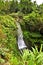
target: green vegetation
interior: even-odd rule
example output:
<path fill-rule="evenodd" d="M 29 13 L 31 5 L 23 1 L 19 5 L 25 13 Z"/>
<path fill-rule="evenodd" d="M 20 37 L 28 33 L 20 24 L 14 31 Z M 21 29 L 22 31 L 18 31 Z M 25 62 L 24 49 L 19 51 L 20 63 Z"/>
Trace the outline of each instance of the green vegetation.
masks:
<path fill-rule="evenodd" d="M 14 19 L 10 16 L 9 15 L 5 15 L 5 16 L 0 16 L 0 57 L 1 55 L 3 56 L 2 59 L 0 59 L 0 62 L 3 62 L 3 60 L 5 58 L 6 61 L 7 59 L 11 57 L 8 56 L 8 58 L 7 58 L 7 55 L 9 55 L 14 53 L 15 56 L 18 56 L 19 51 L 18 51 L 18 47 L 17 47 L 17 38 L 16 37 L 17 37 L 16 30 L 17 30 L 17 27 L 15 22 L 15 19 Z M 3 58 L 3 57 L 5 57 Z M 16 54 L 15 53 L 16 53 Z"/>
<path fill-rule="evenodd" d="M 9 0 L 10 1 L 6 0 L 7 1 L 3 0 L 0 0 L 0 65 L 43 65 L 43 3 L 39 5 L 35 2 L 37 1 L 31 2 L 31 0 L 20 0 L 20 2 L 17 1 L 19 0 L 11 0 L 13 1 Z M 26 43 L 28 50 L 26 49 L 24 49 L 22 55 L 20 52 L 18 48 L 17 41 L 18 43 L 17 39 L 18 41 L 17 32 L 17 27 L 16 22 L 18 21 L 20 23 L 23 33 L 25 43 Z"/>
<path fill-rule="evenodd" d="M 43 44 L 43 39 L 42 39 L 43 37 L 41 33 L 42 32 L 41 29 L 43 28 L 43 19 L 40 14 L 33 12 L 32 13 L 25 16 L 24 14 L 22 22 L 20 22 L 21 26 L 22 27 L 23 33 L 24 34 L 24 39 L 25 39 L 25 41 L 28 47 L 29 47 L 29 45 L 31 46 L 38 45 L 38 48 L 40 45 Z M 33 16 L 33 15 L 35 15 Z M 29 45 L 28 44 L 29 44 Z"/>
<path fill-rule="evenodd" d="M 25 50 L 23 55 L 23 59 L 26 64 L 27 61 L 27 65 L 43 65 L 43 60 L 42 56 L 43 58 L 42 45 L 41 47 L 39 53 L 37 47 L 34 48 L 36 49 L 32 48 L 32 52 L 31 50 L 27 51 L 29 50 Z"/>

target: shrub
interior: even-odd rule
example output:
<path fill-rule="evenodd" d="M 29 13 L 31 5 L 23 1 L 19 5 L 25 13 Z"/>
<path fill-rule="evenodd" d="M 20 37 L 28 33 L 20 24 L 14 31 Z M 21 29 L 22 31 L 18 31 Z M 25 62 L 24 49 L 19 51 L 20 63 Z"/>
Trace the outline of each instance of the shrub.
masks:
<path fill-rule="evenodd" d="M 24 62 L 28 61 L 27 62 L 28 64 L 26 65 L 43 65 L 43 55 L 42 48 L 42 44 L 39 52 L 38 49 L 35 45 L 35 48 L 32 47 L 32 51 L 30 50 L 24 50 L 24 52 L 23 57 L 22 57 Z"/>

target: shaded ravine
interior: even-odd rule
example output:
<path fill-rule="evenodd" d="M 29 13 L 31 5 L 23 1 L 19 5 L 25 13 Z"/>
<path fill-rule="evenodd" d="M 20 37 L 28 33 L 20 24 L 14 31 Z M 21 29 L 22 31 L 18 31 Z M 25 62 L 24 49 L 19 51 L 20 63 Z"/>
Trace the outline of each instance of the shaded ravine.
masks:
<path fill-rule="evenodd" d="M 27 48 L 27 47 L 23 39 L 23 35 L 22 30 L 20 24 L 21 23 L 16 22 L 17 28 L 19 29 L 17 29 L 18 41 L 18 46 L 19 50 L 21 50 Z"/>

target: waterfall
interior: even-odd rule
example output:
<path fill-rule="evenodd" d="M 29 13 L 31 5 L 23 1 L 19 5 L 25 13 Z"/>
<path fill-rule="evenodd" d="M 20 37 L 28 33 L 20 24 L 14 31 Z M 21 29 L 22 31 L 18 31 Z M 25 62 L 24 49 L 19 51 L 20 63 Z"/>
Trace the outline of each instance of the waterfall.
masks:
<path fill-rule="evenodd" d="M 23 39 L 23 35 L 21 27 L 19 23 L 17 21 L 16 23 L 17 26 L 18 30 L 17 28 L 18 40 L 18 46 L 19 50 L 23 49 L 27 47 Z"/>

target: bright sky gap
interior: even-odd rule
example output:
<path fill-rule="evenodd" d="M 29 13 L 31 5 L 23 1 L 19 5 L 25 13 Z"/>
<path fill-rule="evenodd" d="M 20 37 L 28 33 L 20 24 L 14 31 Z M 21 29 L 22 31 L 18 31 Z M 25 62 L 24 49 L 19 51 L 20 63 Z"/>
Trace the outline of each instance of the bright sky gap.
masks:
<path fill-rule="evenodd" d="M 33 1 L 31 2 L 36 1 L 38 5 L 42 4 L 43 2 L 43 0 L 31 0 Z"/>

